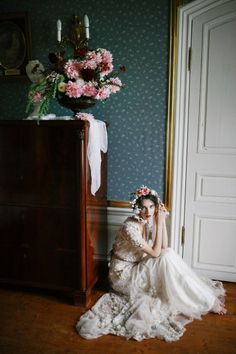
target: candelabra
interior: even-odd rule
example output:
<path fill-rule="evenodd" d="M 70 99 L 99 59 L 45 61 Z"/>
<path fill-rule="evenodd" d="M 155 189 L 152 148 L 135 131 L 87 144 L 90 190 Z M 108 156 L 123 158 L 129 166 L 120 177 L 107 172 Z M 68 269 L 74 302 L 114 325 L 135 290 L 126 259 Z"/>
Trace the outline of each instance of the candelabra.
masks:
<path fill-rule="evenodd" d="M 60 19 L 58 19 L 57 24 L 57 40 L 59 44 L 63 47 L 66 43 L 70 42 L 73 46 L 75 49 L 88 46 L 88 42 L 90 38 L 89 27 L 89 19 L 87 15 L 85 13 L 84 17 L 84 21 L 82 25 L 82 23 L 79 17 L 80 16 L 75 15 L 73 23 L 69 37 L 63 36 L 62 35 L 62 23 Z"/>

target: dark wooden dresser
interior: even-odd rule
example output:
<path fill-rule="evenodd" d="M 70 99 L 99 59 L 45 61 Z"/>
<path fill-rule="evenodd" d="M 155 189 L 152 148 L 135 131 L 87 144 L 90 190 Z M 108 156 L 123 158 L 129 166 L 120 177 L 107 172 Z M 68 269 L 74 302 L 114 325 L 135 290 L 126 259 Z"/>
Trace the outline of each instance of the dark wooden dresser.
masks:
<path fill-rule="evenodd" d="M 87 150 L 89 123 L 85 121 L 42 121 L 38 124 L 34 121 L 0 121 L 0 282 L 62 291 L 72 295 L 75 304 L 89 305 L 92 289 L 99 276 L 98 268 L 99 246 L 106 244 L 106 154 L 102 154 L 101 185 L 95 197 L 90 194 L 90 170 L 87 158 Z"/>

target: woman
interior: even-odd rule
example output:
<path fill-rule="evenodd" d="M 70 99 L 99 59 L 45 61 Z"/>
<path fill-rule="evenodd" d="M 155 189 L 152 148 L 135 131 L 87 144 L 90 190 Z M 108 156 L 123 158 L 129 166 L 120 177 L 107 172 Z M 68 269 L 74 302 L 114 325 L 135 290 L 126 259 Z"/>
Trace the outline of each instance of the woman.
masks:
<path fill-rule="evenodd" d="M 105 334 L 113 334 L 141 340 L 147 338 L 159 338 L 168 341 L 178 340 L 183 334 L 185 330 L 184 325 L 195 319 L 200 319 L 202 315 L 210 311 L 222 314 L 226 313 L 223 302 L 225 293 L 222 283 L 200 278 L 184 262 L 168 245 L 166 226 L 166 218 L 168 214 L 156 191 L 152 190 L 145 186 L 141 186 L 134 194 L 132 205 L 136 211 L 136 215 L 127 218 L 117 235 L 112 250 L 109 271 L 109 276 L 112 292 L 102 296 L 94 306 L 81 317 L 76 327 L 81 336 L 88 339 L 95 338 Z"/>

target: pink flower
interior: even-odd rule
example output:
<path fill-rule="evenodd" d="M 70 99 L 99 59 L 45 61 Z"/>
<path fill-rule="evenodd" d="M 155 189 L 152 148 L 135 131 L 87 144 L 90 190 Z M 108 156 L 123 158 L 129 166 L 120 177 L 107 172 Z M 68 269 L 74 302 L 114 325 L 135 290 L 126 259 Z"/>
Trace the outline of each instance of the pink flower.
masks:
<path fill-rule="evenodd" d="M 118 77 L 113 77 L 115 78 L 110 78 L 110 80 L 109 80 L 111 84 L 121 87 L 122 86 L 122 82 L 121 81 Z"/>
<path fill-rule="evenodd" d="M 96 96 L 98 92 L 97 90 L 91 82 L 87 83 L 83 86 L 83 95 L 89 97 L 94 97 Z"/>
<path fill-rule="evenodd" d="M 110 96 L 110 92 L 109 88 L 104 86 L 105 87 L 103 87 L 99 89 L 97 94 L 95 98 L 98 100 L 105 100 Z"/>
<path fill-rule="evenodd" d="M 76 98 L 80 97 L 83 93 L 83 88 L 81 86 L 74 82 L 70 81 L 69 81 L 66 87 L 66 90 L 65 94 L 71 98 Z"/>
<path fill-rule="evenodd" d="M 113 59 L 111 52 L 105 49 L 102 48 L 100 49 L 99 50 L 102 56 L 102 61 L 104 62 L 111 63 Z"/>
<path fill-rule="evenodd" d="M 80 112 L 76 114 L 76 118 L 78 119 L 85 120 L 95 119 L 94 118 L 93 114 L 88 113 L 84 113 Z"/>
<path fill-rule="evenodd" d="M 39 103 L 43 98 L 43 93 L 41 92 L 37 92 L 33 94 L 31 93 L 28 94 L 32 97 L 31 98 L 32 102 L 35 103 Z"/>
<path fill-rule="evenodd" d="M 142 187 L 136 191 L 136 194 L 138 198 L 142 196 L 145 196 L 149 194 L 150 193 L 150 189 L 148 187 L 144 186 Z"/>
<path fill-rule="evenodd" d="M 95 60 L 91 59 L 92 60 L 88 59 L 90 60 L 84 60 L 79 63 L 80 70 L 81 69 L 90 69 L 95 70 L 97 68 L 97 64 Z"/>
<path fill-rule="evenodd" d="M 80 65 L 77 60 L 73 59 L 71 59 L 67 61 L 64 67 L 64 69 L 66 76 L 70 79 L 75 79 L 79 78 L 80 74 Z"/>
<path fill-rule="evenodd" d="M 117 77 L 116 78 L 112 78 L 109 80 L 110 84 L 110 89 L 111 93 L 115 93 L 119 91 L 120 91 L 120 89 L 122 86 L 121 80 Z"/>
<path fill-rule="evenodd" d="M 89 60 L 93 60 L 94 61 L 98 64 L 100 64 L 102 61 L 102 56 L 99 52 L 97 53 L 94 51 L 90 52 L 89 52 L 87 57 Z"/>
<path fill-rule="evenodd" d="M 96 55 L 96 61 L 98 65 L 102 62 L 103 59 L 101 54 L 102 53 L 98 52 L 94 54 Z"/>
<path fill-rule="evenodd" d="M 99 49 L 100 55 L 101 53 L 102 61 L 100 65 L 100 70 L 101 76 L 103 76 L 108 74 L 113 71 L 113 66 L 112 62 L 113 58 L 111 53 L 105 49 Z"/>
<path fill-rule="evenodd" d="M 102 77 L 109 74 L 111 71 L 112 73 L 113 68 L 113 64 L 111 63 L 102 62 L 100 65 L 100 73 L 101 77 Z"/>

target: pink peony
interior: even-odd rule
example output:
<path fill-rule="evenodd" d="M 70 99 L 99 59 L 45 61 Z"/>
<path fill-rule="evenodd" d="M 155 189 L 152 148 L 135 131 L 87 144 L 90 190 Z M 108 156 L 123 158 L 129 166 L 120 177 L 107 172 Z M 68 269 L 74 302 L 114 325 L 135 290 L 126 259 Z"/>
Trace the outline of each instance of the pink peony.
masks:
<path fill-rule="evenodd" d="M 150 189 L 148 187 L 144 186 L 143 187 L 137 190 L 136 193 L 137 197 L 145 196 L 149 194 L 150 193 Z"/>
<path fill-rule="evenodd" d="M 105 49 L 99 49 L 100 55 L 101 53 L 102 61 L 100 65 L 100 70 L 101 76 L 103 76 L 108 74 L 113 71 L 113 66 L 112 62 L 113 58 L 111 53 Z"/>
<path fill-rule="evenodd" d="M 93 60 L 94 61 L 98 64 L 100 64 L 102 61 L 102 55 L 99 53 L 97 53 L 94 51 L 90 52 L 89 52 L 87 57 L 89 60 Z"/>
<path fill-rule="evenodd" d="M 102 53 L 98 52 L 96 54 L 95 52 L 96 59 L 95 59 L 98 65 L 102 62 L 103 59 L 101 54 Z"/>
<path fill-rule="evenodd" d="M 104 86 L 105 87 L 103 87 L 99 89 L 97 94 L 95 98 L 98 100 L 105 100 L 110 96 L 110 92 L 109 88 Z"/>
<path fill-rule="evenodd" d="M 94 97 L 96 96 L 98 92 L 97 90 L 91 82 L 87 83 L 83 86 L 83 95 L 89 97 Z"/>
<path fill-rule="evenodd" d="M 119 91 L 122 86 L 121 80 L 117 77 L 116 78 L 112 78 L 109 80 L 110 86 L 109 86 L 111 93 L 115 93 Z"/>
<path fill-rule="evenodd" d="M 112 63 L 102 62 L 100 65 L 100 74 L 102 78 L 104 76 L 107 75 L 112 72 L 113 68 L 113 64 Z"/>
<path fill-rule="evenodd" d="M 81 61 L 79 64 L 80 69 L 91 69 L 95 70 L 97 68 L 97 64 L 95 60 L 91 59 L 90 61 L 90 59 L 86 60 L 88 59 Z"/>
<path fill-rule="evenodd" d="M 102 48 L 98 50 L 100 51 L 102 57 L 102 61 L 108 63 L 112 63 L 113 59 L 111 52 L 110 52 L 107 50 Z"/>
<path fill-rule="evenodd" d="M 79 78 L 80 74 L 80 65 L 77 60 L 73 59 L 69 59 L 64 66 L 64 70 L 66 75 L 69 79 L 75 79 Z"/>
<path fill-rule="evenodd" d="M 83 93 L 83 88 L 81 86 L 74 82 L 70 81 L 69 81 L 66 87 L 66 90 L 65 94 L 71 98 L 76 98 L 80 97 Z"/>

